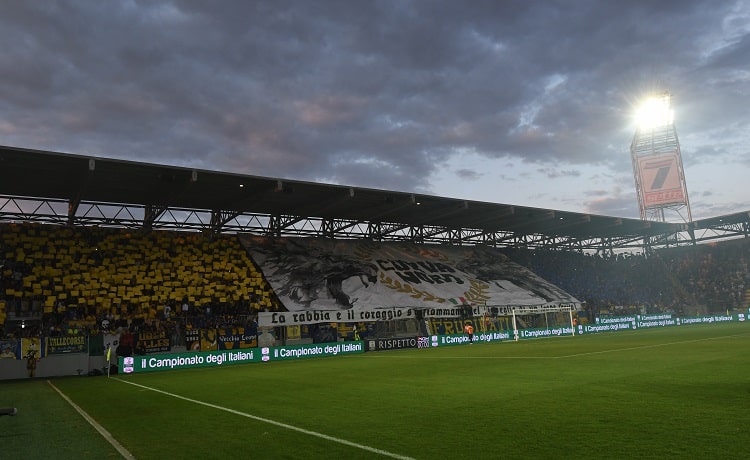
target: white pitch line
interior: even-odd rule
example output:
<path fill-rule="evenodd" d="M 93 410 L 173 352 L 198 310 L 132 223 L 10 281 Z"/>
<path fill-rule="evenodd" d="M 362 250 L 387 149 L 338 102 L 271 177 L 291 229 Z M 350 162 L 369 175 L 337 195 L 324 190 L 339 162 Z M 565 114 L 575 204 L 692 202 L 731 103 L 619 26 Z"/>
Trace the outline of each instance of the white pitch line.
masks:
<path fill-rule="evenodd" d="M 47 383 L 66 401 L 93 427 L 121 454 L 123 458 L 130 460 L 135 460 L 135 457 L 111 435 L 108 431 L 76 404 L 67 396 L 58 389 L 52 382 L 48 380 Z"/>
<path fill-rule="evenodd" d="M 391 452 L 361 444 L 298 427 L 281 422 L 242 412 L 236 410 L 194 399 L 143 385 L 118 378 L 112 378 L 115 380 L 179 399 L 212 408 L 273 425 L 341 444 L 356 448 L 399 460 L 415 460 L 414 458 L 397 454 Z"/>
<path fill-rule="evenodd" d="M 657 344 L 647 345 L 617 349 L 596 351 L 560 356 L 554 358 L 570 358 L 591 355 L 608 353 L 613 352 L 628 351 L 642 349 L 653 348 L 674 345 L 707 341 L 746 336 L 749 334 L 737 334 L 735 335 L 723 336 L 689 340 Z"/>

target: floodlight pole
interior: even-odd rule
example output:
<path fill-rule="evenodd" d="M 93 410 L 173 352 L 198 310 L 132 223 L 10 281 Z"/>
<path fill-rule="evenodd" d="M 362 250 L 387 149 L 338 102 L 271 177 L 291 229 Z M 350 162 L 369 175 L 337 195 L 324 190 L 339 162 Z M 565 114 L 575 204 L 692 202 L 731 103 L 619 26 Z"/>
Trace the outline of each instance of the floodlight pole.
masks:
<path fill-rule="evenodd" d="M 671 95 L 667 92 L 657 96 L 659 108 L 663 113 L 651 120 L 651 124 L 637 126 L 630 149 L 637 198 L 641 220 L 666 222 L 665 210 L 676 216 L 686 223 L 692 222 L 692 218 L 679 141 L 671 109 Z M 684 209 L 687 213 L 687 219 L 681 215 Z"/>

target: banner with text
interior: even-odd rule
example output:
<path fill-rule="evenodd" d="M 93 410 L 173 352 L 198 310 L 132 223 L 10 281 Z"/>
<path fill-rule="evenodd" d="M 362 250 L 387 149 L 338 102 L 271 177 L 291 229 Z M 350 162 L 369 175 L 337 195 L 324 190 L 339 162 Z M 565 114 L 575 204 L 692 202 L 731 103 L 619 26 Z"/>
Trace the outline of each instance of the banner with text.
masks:
<path fill-rule="evenodd" d="M 573 304 L 548 305 L 513 307 L 467 306 L 453 306 L 425 308 L 397 307 L 386 308 L 357 306 L 346 310 L 315 310 L 280 312 L 258 312 L 258 324 L 263 327 L 292 326 L 321 323 L 345 323 L 402 320 L 418 318 L 436 320 L 463 318 L 490 323 L 501 318 L 507 318 L 512 315 L 514 310 L 519 314 L 540 314 L 552 312 L 566 311 L 575 308 Z"/>
<path fill-rule="evenodd" d="M 218 348 L 221 350 L 252 348 L 257 347 L 258 344 L 257 329 L 253 328 L 236 327 L 234 328 L 218 328 Z"/>
<path fill-rule="evenodd" d="M 46 340 L 46 352 L 48 355 L 74 353 L 83 353 L 88 352 L 88 336 L 84 335 L 72 336 L 48 337 Z"/>
<path fill-rule="evenodd" d="M 126 374 L 202 367 L 218 367 L 230 364 L 241 364 L 259 361 L 259 355 L 256 349 L 246 351 L 242 350 L 199 352 L 190 352 L 167 354 L 161 354 L 152 356 L 118 357 L 119 371 Z"/>
<path fill-rule="evenodd" d="M 353 342 L 342 342 L 296 345 L 273 347 L 263 347 L 261 350 L 261 361 L 289 360 L 309 358 L 326 357 L 348 354 L 356 354 L 365 352 L 364 346 L 362 341 L 355 341 Z"/>
<path fill-rule="evenodd" d="M 430 337 L 430 347 L 461 345 L 467 344 L 471 343 L 467 334 L 449 334 L 447 335 L 434 335 Z M 512 340 L 514 337 L 512 331 L 508 330 L 504 331 L 494 331 L 482 332 L 474 334 L 473 339 L 473 343 L 485 343 Z"/>
<path fill-rule="evenodd" d="M 137 334 L 137 338 L 136 342 L 138 347 L 143 347 L 147 353 L 167 352 L 171 350 L 171 341 L 166 331 L 142 331 Z"/>
<path fill-rule="evenodd" d="M 572 335 L 574 334 L 574 329 L 571 327 L 555 327 L 557 328 L 536 329 L 538 328 L 528 329 L 518 329 L 518 335 L 519 339 L 541 338 L 548 337 L 556 337 Z"/>

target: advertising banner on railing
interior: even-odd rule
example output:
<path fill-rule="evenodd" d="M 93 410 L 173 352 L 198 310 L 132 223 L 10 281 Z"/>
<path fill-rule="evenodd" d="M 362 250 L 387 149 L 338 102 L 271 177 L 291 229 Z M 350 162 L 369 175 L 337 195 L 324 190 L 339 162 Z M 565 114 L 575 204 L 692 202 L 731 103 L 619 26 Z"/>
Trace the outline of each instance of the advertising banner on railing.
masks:
<path fill-rule="evenodd" d="M 258 362 L 260 358 L 257 349 L 250 350 L 195 352 L 190 352 L 166 354 L 159 354 L 151 356 L 119 357 L 119 371 L 126 374 L 135 373 L 203 367 L 219 367 L 225 365 Z"/>
<path fill-rule="evenodd" d="M 706 324 L 728 322 L 743 322 L 747 320 L 748 315 L 744 313 L 724 314 L 716 314 L 685 317 L 676 317 L 670 313 L 664 313 L 660 314 L 653 314 L 622 316 L 615 316 L 599 317 L 595 318 L 595 324 L 591 325 L 579 325 L 577 329 L 578 333 L 595 332 L 605 332 L 621 330 L 644 328 L 664 327 L 697 324 Z"/>
<path fill-rule="evenodd" d="M 430 337 L 430 347 L 462 345 L 471 343 L 467 334 L 450 334 L 448 335 L 434 335 Z M 504 331 L 491 331 L 475 333 L 473 336 L 473 343 L 484 343 L 495 342 L 513 339 L 513 332 L 508 330 Z"/>
<path fill-rule="evenodd" d="M 574 331 L 572 327 L 567 326 L 565 327 L 560 327 L 541 329 L 518 329 L 519 339 L 539 338 L 546 337 L 555 337 L 573 335 Z"/>
<path fill-rule="evenodd" d="M 632 330 L 636 329 L 636 322 L 625 321 L 621 322 L 608 321 L 601 323 L 577 325 L 577 334 L 612 332 L 624 330 Z"/>
<path fill-rule="evenodd" d="M 643 328 L 662 327 L 679 325 L 679 318 L 674 318 L 672 314 L 666 313 L 663 314 L 636 315 L 636 328 Z"/>
<path fill-rule="evenodd" d="M 596 317 L 594 322 L 597 324 L 602 324 L 617 323 L 628 322 L 635 323 L 637 319 L 636 320 L 636 315 L 631 315 L 627 316 L 606 316 Z"/>
<path fill-rule="evenodd" d="M 260 349 L 261 357 L 261 361 L 291 360 L 298 359 L 335 356 L 339 355 L 364 353 L 365 349 L 363 341 L 355 341 L 353 342 L 343 342 L 312 344 L 295 345 L 275 347 L 264 347 Z"/>
<path fill-rule="evenodd" d="M 730 322 L 744 322 L 747 318 L 743 312 L 738 314 L 732 314 L 724 315 L 720 314 L 678 318 L 679 324 L 683 325 L 696 324 L 706 324 Z"/>
<path fill-rule="evenodd" d="M 363 341 L 311 344 L 214 351 L 200 351 L 119 358 L 119 371 L 124 374 L 201 367 L 217 367 L 229 364 L 239 364 L 280 360 L 292 360 L 363 353 L 367 351 L 385 351 L 390 350 L 428 348 L 470 344 L 467 334 L 438 335 L 425 336 L 380 338 L 367 339 Z M 748 314 L 740 313 L 728 315 L 708 315 L 682 318 L 674 317 L 670 314 L 652 315 L 640 315 L 620 317 L 621 321 L 617 321 L 614 317 L 601 318 L 593 324 L 578 325 L 574 332 L 581 334 L 612 332 L 642 328 L 697 324 L 702 325 L 727 322 L 748 322 Z M 575 328 L 565 326 L 561 327 L 496 331 L 481 331 L 474 334 L 473 343 L 483 343 L 514 340 L 568 336 L 573 335 Z M 5 345 L 4 351 L 9 358 L 18 357 L 13 352 L 11 347 L 18 342 L 2 341 L 0 346 Z"/>
<path fill-rule="evenodd" d="M 368 339 L 365 341 L 366 351 L 380 351 L 411 348 L 423 348 L 419 345 L 425 343 L 424 337 L 393 337 L 391 338 L 378 338 Z"/>
<path fill-rule="evenodd" d="M 200 367 L 218 367 L 230 364 L 240 364 L 265 361 L 289 360 L 363 353 L 365 349 L 364 342 L 360 341 L 353 342 L 341 342 L 297 345 L 203 352 L 197 351 L 167 354 L 158 354 L 151 356 L 141 356 L 120 358 L 119 363 L 120 372 L 127 374 L 141 372 L 146 372 L 181 369 Z"/>

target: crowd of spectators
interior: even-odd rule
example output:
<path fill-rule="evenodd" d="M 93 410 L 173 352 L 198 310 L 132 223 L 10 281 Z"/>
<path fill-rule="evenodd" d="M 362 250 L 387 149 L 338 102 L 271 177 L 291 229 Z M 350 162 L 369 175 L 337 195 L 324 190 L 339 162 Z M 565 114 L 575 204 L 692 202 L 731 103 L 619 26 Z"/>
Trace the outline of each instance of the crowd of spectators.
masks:
<path fill-rule="evenodd" d="M 125 229 L 69 227 L 33 224 L 0 224 L 0 325 L 4 325 L 0 337 L 11 336 L 97 334 L 101 332 L 156 328 L 172 334 L 175 329 L 189 326 L 198 328 L 242 326 L 260 310 L 280 309 L 278 302 L 236 237 L 232 236 L 207 236 L 195 233 L 134 231 Z"/>
<path fill-rule="evenodd" d="M 7 336 L 90 334 L 116 330 L 158 330 L 174 336 L 187 329 L 243 327 L 252 322 L 258 311 L 283 309 L 235 236 L 224 236 L 214 240 L 203 235 L 162 232 L 136 232 L 120 229 L 76 228 L 27 224 L 0 224 L 0 338 Z M 647 254 L 630 253 L 602 255 L 559 250 L 502 249 L 507 256 L 583 301 L 588 315 L 669 312 L 683 315 L 732 310 L 746 307 L 748 303 L 750 240 L 742 239 L 727 242 L 663 249 Z M 203 295 L 193 295 L 195 291 L 207 292 Z M 13 318 L 26 318 L 21 323 Z"/>
<path fill-rule="evenodd" d="M 709 312 L 723 312 L 744 309 L 750 299 L 750 272 L 747 267 L 750 256 L 750 240 L 741 239 L 715 244 L 708 244 L 661 249 L 650 254 L 638 253 L 628 253 L 604 255 L 565 251 L 510 249 L 503 250 L 506 255 L 586 303 L 585 308 L 592 315 L 672 312 L 681 315 L 691 315 Z"/>

